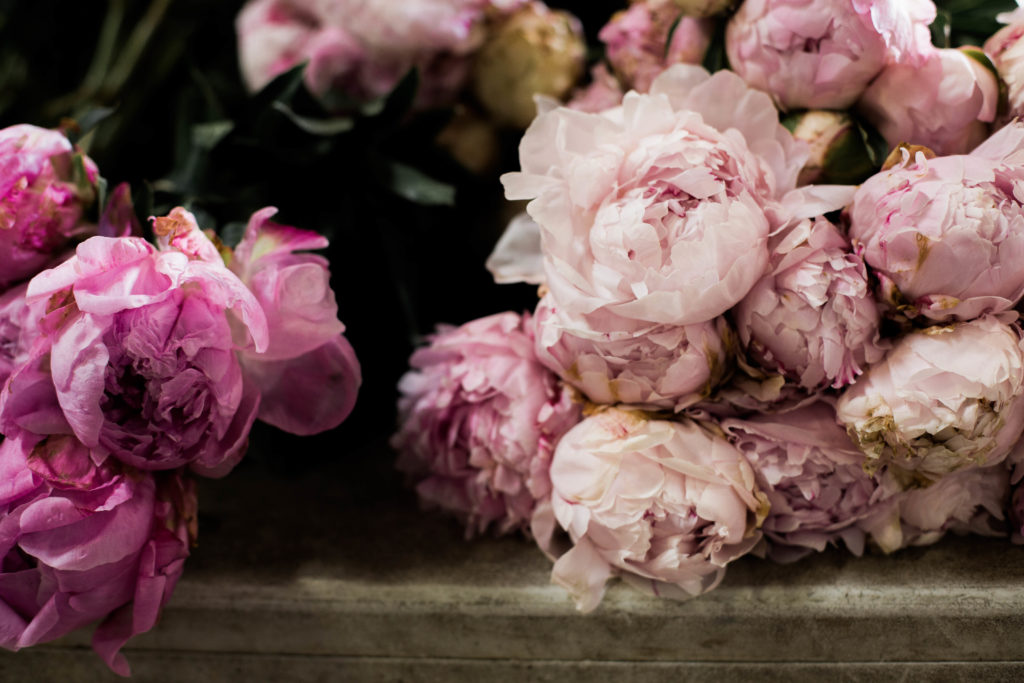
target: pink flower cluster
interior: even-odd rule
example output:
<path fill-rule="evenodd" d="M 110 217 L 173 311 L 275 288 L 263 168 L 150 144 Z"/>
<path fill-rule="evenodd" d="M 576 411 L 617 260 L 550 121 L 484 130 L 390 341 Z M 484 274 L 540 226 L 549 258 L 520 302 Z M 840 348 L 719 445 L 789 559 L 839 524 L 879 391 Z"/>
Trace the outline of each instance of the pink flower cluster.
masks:
<path fill-rule="evenodd" d="M 431 106 L 448 103 L 469 77 L 470 57 L 483 45 L 488 17 L 512 11 L 526 0 L 417 0 L 413 2 L 378 0 L 371 2 L 344 0 L 250 0 L 237 18 L 239 60 L 244 80 L 251 91 L 259 90 L 276 76 L 306 61 L 305 81 L 311 92 L 323 97 L 331 93 L 364 101 L 388 94 L 412 67 L 421 71 L 420 105 Z"/>
<path fill-rule="evenodd" d="M 133 224 L 126 190 L 116 192 L 99 228 L 83 223 L 81 202 L 98 171 L 88 159 L 72 160 L 71 147 L 59 133 L 17 126 L 0 134 L 20 136 L 16 145 L 0 150 L 0 185 L 14 189 L 0 199 L 0 216 L 12 217 L 0 246 L 0 263 L 31 262 L 23 257 L 31 245 L 36 272 L 12 271 L 30 279 L 0 292 L 0 481 L 0 646 L 14 650 L 47 641 L 99 620 L 93 646 L 114 671 L 127 675 L 129 666 L 118 650 L 131 637 L 152 627 L 177 582 L 195 535 L 196 496 L 193 475 L 224 476 L 243 458 L 252 421 L 258 418 L 299 435 L 334 428 L 352 411 L 361 371 L 338 318 L 325 258 L 301 252 L 327 245 L 319 235 L 270 222 L 274 208 L 256 212 L 236 250 L 219 247 L 199 228 L 192 214 L 180 207 L 153 221 L 156 247 L 140 237 L 95 235 L 73 246 L 68 240 Z M 55 171 L 75 163 L 84 171 L 78 190 Z M 292 381 L 316 374 L 317 382 Z"/>

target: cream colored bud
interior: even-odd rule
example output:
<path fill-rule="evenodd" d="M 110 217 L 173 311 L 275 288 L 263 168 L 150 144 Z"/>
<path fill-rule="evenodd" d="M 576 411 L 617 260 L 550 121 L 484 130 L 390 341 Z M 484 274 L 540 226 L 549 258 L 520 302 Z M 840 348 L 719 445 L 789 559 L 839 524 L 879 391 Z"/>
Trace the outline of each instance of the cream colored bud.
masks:
<path fill-rule="evenodd" d="M 569 13 L 551 10 L 541 3 L 534 2 L 527 5 L 497 26 L 478 54 L 473 75 L 473 89 L 477 98 L 498 124 L 526 128 L 535 116 L 534 95 L 538 94 L 563 99 L 577 83 L 583 73 L 585 57 L 585 46 L 579 21 Z"/>

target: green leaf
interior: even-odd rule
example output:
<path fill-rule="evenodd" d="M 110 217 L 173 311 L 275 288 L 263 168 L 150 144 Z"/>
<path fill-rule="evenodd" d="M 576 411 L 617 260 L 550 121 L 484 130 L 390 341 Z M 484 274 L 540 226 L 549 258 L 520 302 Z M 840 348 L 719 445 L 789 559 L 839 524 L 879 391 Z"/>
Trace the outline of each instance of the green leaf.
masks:
<path fill-rule="evenodd" d="M 454 205 L 455 189 L 452 185 L 439 181 L 428 176 L 413 167 L 397 162 L 392 162 L 389 167 L 390 173 L 389 185 L 394 193 L 408 200 L 421 205 Z"/>
<path fill-rule="evenodd" d="M 89 109 L 79 116 L 75 117 L 75 126 L 66 133 L 69 140 L 75 144 L 96 127 L 101 122 L 109 117 L 115 112 L 116 108 L 112 107 L 104 107 L 98 106 Z"/>
<path fill-rule="evenodd" d="M 283 114 L 300 129 L 312 135 L 327 137 L 350 131 L 354 126 L 354 120 L 349 117 L 336 117 L 321 119 L 299 115 L 286 103 L 276 100 L 272 105 L 273 109 Z"/>
<path fill-rule="evenodd" d="M 191 140 L 194 146 L 204 150 L 211 150 L 229 134 L 234 128 L 234 122 L 227 120 L 221 120 L 197 124 L 192 127 L 191 134 Z"/>
<path fill-rule="evenodd" d="M 729 68 L 728 59 L 725 46 L 725 30 L 727 21 L 719 21 L 716 26 L 708 48 L 703 59 L 702 64 L 709 72 L 713 73 L 717 71 Z"/>

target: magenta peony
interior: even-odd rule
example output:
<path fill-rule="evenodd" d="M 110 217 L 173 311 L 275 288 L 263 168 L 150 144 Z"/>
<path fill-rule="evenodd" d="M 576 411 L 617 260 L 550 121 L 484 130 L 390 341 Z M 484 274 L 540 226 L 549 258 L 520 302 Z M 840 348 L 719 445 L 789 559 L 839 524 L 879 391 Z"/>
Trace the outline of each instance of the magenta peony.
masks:
<path fill-rule="evenodd" d="M 998 312 L 1011 308 L 1024 294 L 1024 200 L 1014 188 L 1024 176 L 1018 156 L 1024 148 L 1024 124 L 1017 123 L 1003 128 L 972 154 L 928 159 L 920 151 L 913 159 L 904 151 L 904 162 L 871 178 L 860 187 L 849 210 L 849 234 L 856 248 L 881 281 L 881 297 L 891 305 L 937 320 L 972 319 L 986 312 Z"/>
<path fill-rule="evenodd" d="M 651 419 L 636 411 L 611 408 L 585 419 L 566 434 L 558 445 L 551 467 L 552 503 L 557 521 L 569 534 L 575 546 L 555 562 L 551 579 L 568 590 L 582 612 L 593 610 L 602 599 L 608 579 L 617 575 L 660 596 L 679 597 L 697 595 L 715 587 L 724 575 L 726 564 L 751 550 L 761 540 L 760 523 L 769 507 L 744 456 L 726 441 L 691 421 L 676 422 Z"/>
<path fill-rule="evenodd" d="M 874 125 L 891 146 L 906 143 L 928 147 L 939 155 L 962 154 L 967 153 L 988 137 L 988 124 L 995 120 L 999 96 L 999 79 L 985 56 L 976 47 L 961 49 L 935 49 L 922 64 L 894 64 L 886 68 L 865 91 L 858 104 L 858 108 L 868 121 Z"/>
<path fill-rule="evenodd" d="M 783 110 L 799 108 L 844 109 L 853 104 L 886 63 L 907 63 L 912 70 L 931 49 L 929 25 L 936 17 L 936 8 L 930 0 L 746 0 L 729 22 L 726 33 L 726 47 L 730 66 L 753 87 L 769 92 Z"/>
<path fill-rule="evenodd" d="M 772 240 L 771 273 L 760 279 L 733 311 L 739 337 L 751 357 L 766 369 L 779 372 L 810 391 L 830 386 L 837 388 L 852 383 L 867 365 L 881 359 L 885 351 L 878 334 L 880 316 L 868 285 L 866 269 L 861 258 L 851 252 L 848 243 L 835 226 L 823 218 L 799 221 Z"/>
<path fill-rule="evenodd" d="M 26 359 L 33 337 L 31 321 L 28 316 L 28 310 L 25 300 L 27 282 L 0 293 L 0 387 L 1 389 L 17 365 Z"/>
<path fill-rule="evenodd" d="M 631 4 L 628 9 L 616 13 L 597 35 L 605 46 L 606 58 L 626 89 L 647 93 L 654 78 L 671 65 L 677 63 L 700 64 L 710 43 L 713 26 L 710 21 L 681 15 L 681 10 L 670 3 L 642 1 Z"/>
<path fill-rule="evenodd" d="M 611 332 L 600 319 L 634 321 L 639 325 L 684 325 L 709 321 L 737 303 L 763 274 L 768 262 L 767 237 L 773 226 L 764 211 L 794 186 L 806 152 L 778 122 L 777 112 L 767 96 L 748 88 L 736 75 L 724 70 L 711 76 L 698 66 L 674 65 L 655 80 L 649 94 L 627 93 L 622 106 L 596 115 L 561 107 L 539 115 L 526 133 L 519 148 L 522 171 L 502 177 L 509 199 L 532 199 L 526 210 L 540 226 L 547 283 L 556 301 L 568 314 L 588 316 L 592 329 Z"/>
<path fill-rule="evenodd" d="M 840 396 L 837 408 L 838 417 L 867 457 L 866 467 L 873 471 L 885 466 L 888 474 L 904 487 L 928 485 L 959 469 L 997 464 L 1003 460 L 1024 430 L 1024 357 L 1020 330 L 988 316 L 971 322 L 929 328 L 903 336 L 886 356 Z"/>
<path fill-rule="evenodd" d="M 552 374 L 535 359 L 531 318 L 508 312 L 476 320 L 457 328 L 441 327 L 428 346 L 415 352 L 410 361 L 412 369 L 400 382 L 399 429 L 391 443 L 400 454 L 397 466 L 417 481 L 417 492 L 425 503 L 437 505 L 463 519 L 468 537 L 492 527 L 499 533 L 530 528 L 536 509 L 550 494 L 549 468 L 552 451 L 561 436 L 580 419 L 580 408 Z"/>
<path fill-rule="evenodd" d="M 154 222 L 160 249 L 138 238 L 93 237 L 79 245 L 73 258 L 35 277 L 28 286 L 27 301 L 42 333 L 33 345 L 26 363 L 16 369 L 0 397 L 0 429 L 6 434 L 18 428 L 38 434 L 74 434 L 100 463 L 109 455 L 140 469 L 172 469 L 188 464 L 207 474 L 224 474 L 242 457 L 249 427 L 256 416 L 260 393 L 245 384 L 236 354 L 239 344 L 262 352 L 268 344 L 267 318 L 253 294 L 224 264 L 217 249 L 198 228 L 192 215 L 180 208 Z"/>
<path fill-rule="evenodd" d="M 324 431 L 340 424 L 352 410 L 361 381 L 360 365 L 351 346 L 342 334 L 345 328 L 338 318 L 338 306 L 331 286 L 327 260 L 323 256 L 294 252 L 327 247 L 327 239 L 316 233 L 274 223 L 270 219 L 277 209 L 267 208 L 252 215 L 244 236 L 231 257 L 230 268 L 254 294 L 266 316 L 269 333 L 268 347 L 260 353 L 250 347 L 241 351 L 240 360 L 244 376 L 255 385 L 261 396 L 258 418 L 293 434 L 306 435 Z"/>
<path fill-rule="evenodd" d="M 837 423 L 834 408 L 827 403 L 818 402 L 796 410 L 775 415 L 758 415 L 742 420 L 725 420 L 722 425 L 733 443 L 747 458 L 757 476 L 758 484 L 767 495 L 771 508 L 762 527 L 769 544 L 769 556 L 780 561 L 793 561 L 815 550 L 820 552 L 829 544 L 841 540 L 856 556 L 862 553 L 865 541 L 864 532 L 856 523 L 877 511 L 880 503 L 892 494 L 863 470 L 864 455 Z"/>
<path fill-rule="evenodd" d="M 190 527 L 195 521 L 195 488 L 177 473 L 144 474 L 125 468 L 114 459 L 96 466 L 89 453 L 74 437 L 65 435 L 43 437 L 8 433 L 0 448 L 0 470 L 3 482 L 0 498 L 0 646 L 14 650 L 52 640 L 99 619 L 93 646 L 115 672 L 128 676 L 129 668 L 119 648 L 132 637 L 153 627 L 161 607 L 168 600 L 189 553 Z"/>
<path fill-rule="evenodd" d="M 622 320 L 609 323 L 608 316 L 602 316 L 600 324 L 615 332 L 603 332 L 592 329 L 583 316 L 577 318 L 561 309 L 549 294 L 539 303 L 535 320 L 537 353 L 541 362 L 597 404 L 627 403 L 655 409 L 680 410 L 707 396 L 724 378 L 731 365 L 733 350 L 733 336 L 723 318 L 684 326 L 664 325 L 639 325 L 633 321 Z"/>
<path fill-rule="evenodd" d="M 62 133 L 22 124 L 0 130 L 0 291 L 12 283 L 31 277 L 50 264 L 72 237 L 90 232 L 82 222 L 83 211 L 95 200 L 98 169 L 88 157 L 78 153 Z"/>
<path fill-rule="evenodd" d="M 1004 511 L 1009 496 L 1009 473 L 1003 466 L 968 469 L 950 474 L 929 487 L 911 489 L 892 498 L 875 513 L 858 523 L 882 550 L 888 553 L 905 547 L 928 545 L 937 542 L 948 532 L 999 537 L 1005 536 Z"/>
<path fill-rule="evenodd" d="M 482 44 L 487 10 L 493 5 L 502 9 L 510 4 L 482 0 L 417 0 L 408 3 L 394 0 L 318 2 L 314 0 L 250 0 L 241 11 L 236 21 L 240 65 L 247 87 L 256 92 L 276 76 L 306 61 L 305 81 L 310 90 L 330 103 L 335 98 L 371 99 L 387 94 L 411 68 L 419 68 L 422 77 L 418 101 L 423 107 L 449 102 L 469 75 L 469 56 Z"/>

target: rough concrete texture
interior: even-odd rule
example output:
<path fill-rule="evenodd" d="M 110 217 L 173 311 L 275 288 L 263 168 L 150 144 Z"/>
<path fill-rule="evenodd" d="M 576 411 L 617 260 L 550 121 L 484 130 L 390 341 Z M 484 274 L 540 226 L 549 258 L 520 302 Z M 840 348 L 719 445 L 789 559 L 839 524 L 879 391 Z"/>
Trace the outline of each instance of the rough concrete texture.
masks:
<path fill-rule="evenodd" d="M 836 549 L 786 567 L 753 558 L 737 561 L 718 590 L 685 603 L 654 599 L 620 584 L 613 587 L 596 613 L 581 617 L 561 589 L 548 583 L 549 562 L 529 542 L 514 538 L 465 541 L 457 523 L 421 510 L 390 469 L 391 453 L 379 444 L 364 458 L 333 462 L 299 473 L 282 473 L 272 459 L 254 457 L 225 480 L 204 482 L 200 489 L 201 537 L 177 590 L 155 630 L 134 640 L 125 651 L 139 680 L 368 681 L 591 681 L 620 678 L 638 682 L 677 680 L 818 680 L 827 675 L 847 680 L 1010 680 L 1024 677 L 1024 549 L 987 538 L 949 538 L 932 547 L 858 558 Z M 88 649 L 88 632 L 18 654 L 0 653 L 0 680 L 116 681 Z"/>

